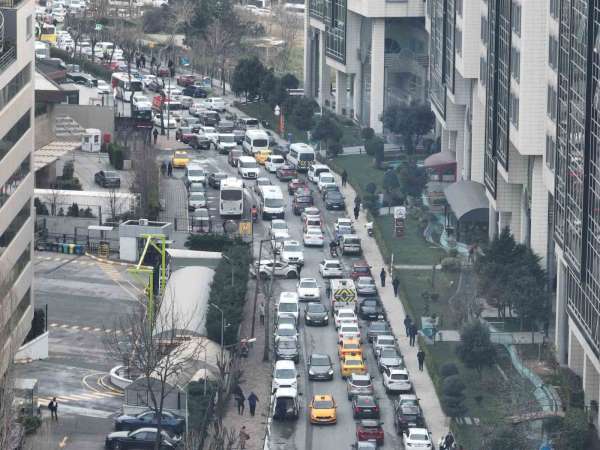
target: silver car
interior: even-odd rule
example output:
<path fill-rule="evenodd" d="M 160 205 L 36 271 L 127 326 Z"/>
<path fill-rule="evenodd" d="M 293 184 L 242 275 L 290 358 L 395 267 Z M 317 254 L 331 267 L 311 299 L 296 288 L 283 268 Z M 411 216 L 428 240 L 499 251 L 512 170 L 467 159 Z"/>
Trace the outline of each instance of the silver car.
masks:
<path fill-rule="evenodd" d="M 355 283 L 356 285 L 357 293 L 362 296 L 366 296 L 377 295 L 377 290 L 375 282 L 372 277 L 359 277 Z"/>
<path fill-rule="evenodd" d="M 353 373 L 347 378 L 347 396 L 350 401 L 354 396 L 359 395 L 374 395 L 374 388 L 372 382 L 372 377 L 368 374 L 364 375 Z"/>

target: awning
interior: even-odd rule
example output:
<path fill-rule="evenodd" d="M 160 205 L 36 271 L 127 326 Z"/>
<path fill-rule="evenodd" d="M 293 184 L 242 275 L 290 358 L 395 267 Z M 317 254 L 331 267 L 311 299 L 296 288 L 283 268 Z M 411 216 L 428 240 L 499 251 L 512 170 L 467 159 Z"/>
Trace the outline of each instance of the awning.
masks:
<path fill-rule="evenodd" d="M 81 146 L 81 141 L 55 141 L 33 152 L 34 170 L 37 171 L 53 163 L 61 157 L 73 151 Z"/>
<path fill-rule="evenodd" d="M 462 180 L 452 184 L 445 188 L 444 193 L 449 204 L 458 221 L 464 219 L 471 221 L 487 221 L 489 205 L 485 192 L 485 188 L 482 184 L 472 181 L 466 181 Z"/>
<path fill-rule="evenodd" d="M 453 164 L 456 164 L 456 159 L 454 153 L 447 151 L 443 151 L 431 155 L 424 160 L 424 168 L 432 168 L 441 166 L 445 166 Z"/>

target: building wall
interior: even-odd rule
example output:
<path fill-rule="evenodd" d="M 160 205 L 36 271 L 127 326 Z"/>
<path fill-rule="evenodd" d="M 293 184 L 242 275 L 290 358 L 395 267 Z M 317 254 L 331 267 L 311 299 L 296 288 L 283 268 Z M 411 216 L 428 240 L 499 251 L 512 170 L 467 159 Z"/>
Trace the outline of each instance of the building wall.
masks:
<path fill-rule="evenodd" d="M 66 115 L 72 117 L 82 128 L 93 128 L 100 129 L 104 133 L 114 134 L 114 112 L 112 108 L 89 105 L 57 104 L 55 107 L 54 115 L 59 116 Z"/>
<path fill-rule="evenodd" d="M 0 203 L 0 280 L 7 286 L 0 291 L 0 376 L 4 373 L 14 354 L 23 341 L 30 328 L 33 311 L 33 218 L 32 203 L 34 180 L 31 156 L 34 146 L 33 114 L 34 104 L 33 71 L 34 39 L 33 35 L 34 1 L 24 0 L 13 8 L 0 8 L 4 15 L 6 36 L 16 44 L 16 59 L 0 71 L 0 139 L 4 141 L 0 156 L 0 191 L 4 194 Z"/>

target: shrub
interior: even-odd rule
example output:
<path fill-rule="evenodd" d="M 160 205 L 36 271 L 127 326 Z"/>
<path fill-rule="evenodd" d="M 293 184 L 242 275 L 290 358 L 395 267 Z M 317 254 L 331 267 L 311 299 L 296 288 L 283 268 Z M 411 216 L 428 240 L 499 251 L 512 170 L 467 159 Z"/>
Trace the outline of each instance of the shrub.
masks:
<path fill-rule="evenodd" d="M 443 395 L 442 398 L 442 406 L 444 411 L 448 416 L 453 417 L 459 417 L 465 415 L 467 409 L 463 403 L 465 397 L 457 397 L 453 396 Z"/>
<path fill-rule="evenodd" d="M 49 215 L 49 213 L 48 209 L 44 203 L 43 203 L 36 197 L 34 200 L 34 206 L 36 211 L 36 215 L 40 216 L 41 215 Z"/>
<path fill-rule="evenodd" d="M 328 149 L 327 151 L 330 157 L 335 157 L 343 153 L 343 148 L 342 144 L 338 142 L 333 142 L 335 143 L 330 144 Z"/>
<path fill-rule="evenodd" d="M 361 129 L 361 136 L 363 140 L 368 141 L 372 139 L 375 135 L 374 131 L 372 128 L 368 127 Z"/>
<path fill-rule="evenodd" d="M 461 260 L 455 257 L 447 257 L 441 260 L 441 262 L 442 270 L 448 272 L 455 272 L 459 271 L 461 266 L 460 261 Z"/>
<path fill-rule="evenodd" d="M 41 418 L 37 416 L 26 416 L 22 418 L 21 422 L 25 430 L 25 434 L 30 434 L 36 431 L 41 425 Z"/>
<path fill-rule="evenodd" d="M 67 216 L 74 217 L 79 217 L 79 209 L 78 204 L 74 202 L 68 209 L 67 212 Z"/>
<path fill-rule="evenodd" d="M 462 396 L 463 392 L 466 388 L 466 386 L 462 380 L 459 375 L 450 375 L 443 380 L 442 390 L 445 395 L 454 396 Z"/>
<path fill-rule="evenodd" d="M 34 339 L 43 334 L 46 330 L 46 325 L 45 308 L 35 308 L 30 330 L 28 334 L 25 339 L 25 343 L 29 342 Z"/>
<path fill-rule="evenodd" d="M 449 362 L 445 362 L 447 363 L 442 364 L 439 369 L 440 376 L 443 378 L 447 378 L 451 376 L 458 375 L 459 372 L 457 367 L 456 364 Z"/>

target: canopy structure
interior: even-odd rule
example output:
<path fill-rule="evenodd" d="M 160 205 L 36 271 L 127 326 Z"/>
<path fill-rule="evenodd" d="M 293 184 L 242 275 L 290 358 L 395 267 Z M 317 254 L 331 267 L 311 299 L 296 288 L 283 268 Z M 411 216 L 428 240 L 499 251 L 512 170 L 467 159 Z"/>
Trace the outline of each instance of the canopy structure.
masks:
<path fill-rule="evenodd" d="M 431 155 L 424 160 L 424 167 L 429 170 L 429 172 L 436 176 L 432 177 L 434 181 L 456 181 L 456 158 L 454 153 L 449 151 L 443 151 Z"/>
<path fill-rule="evenodd" d="M 464 220 L 471 221 L 488 221 L 488 211 L 489 207 L 487 198 L 485 194 L 485 189 L 482 184 L 472 181 L 461 180 L 446 187 L 444 191 L 447 200 L 455 216 L 458 221 Z"/>

